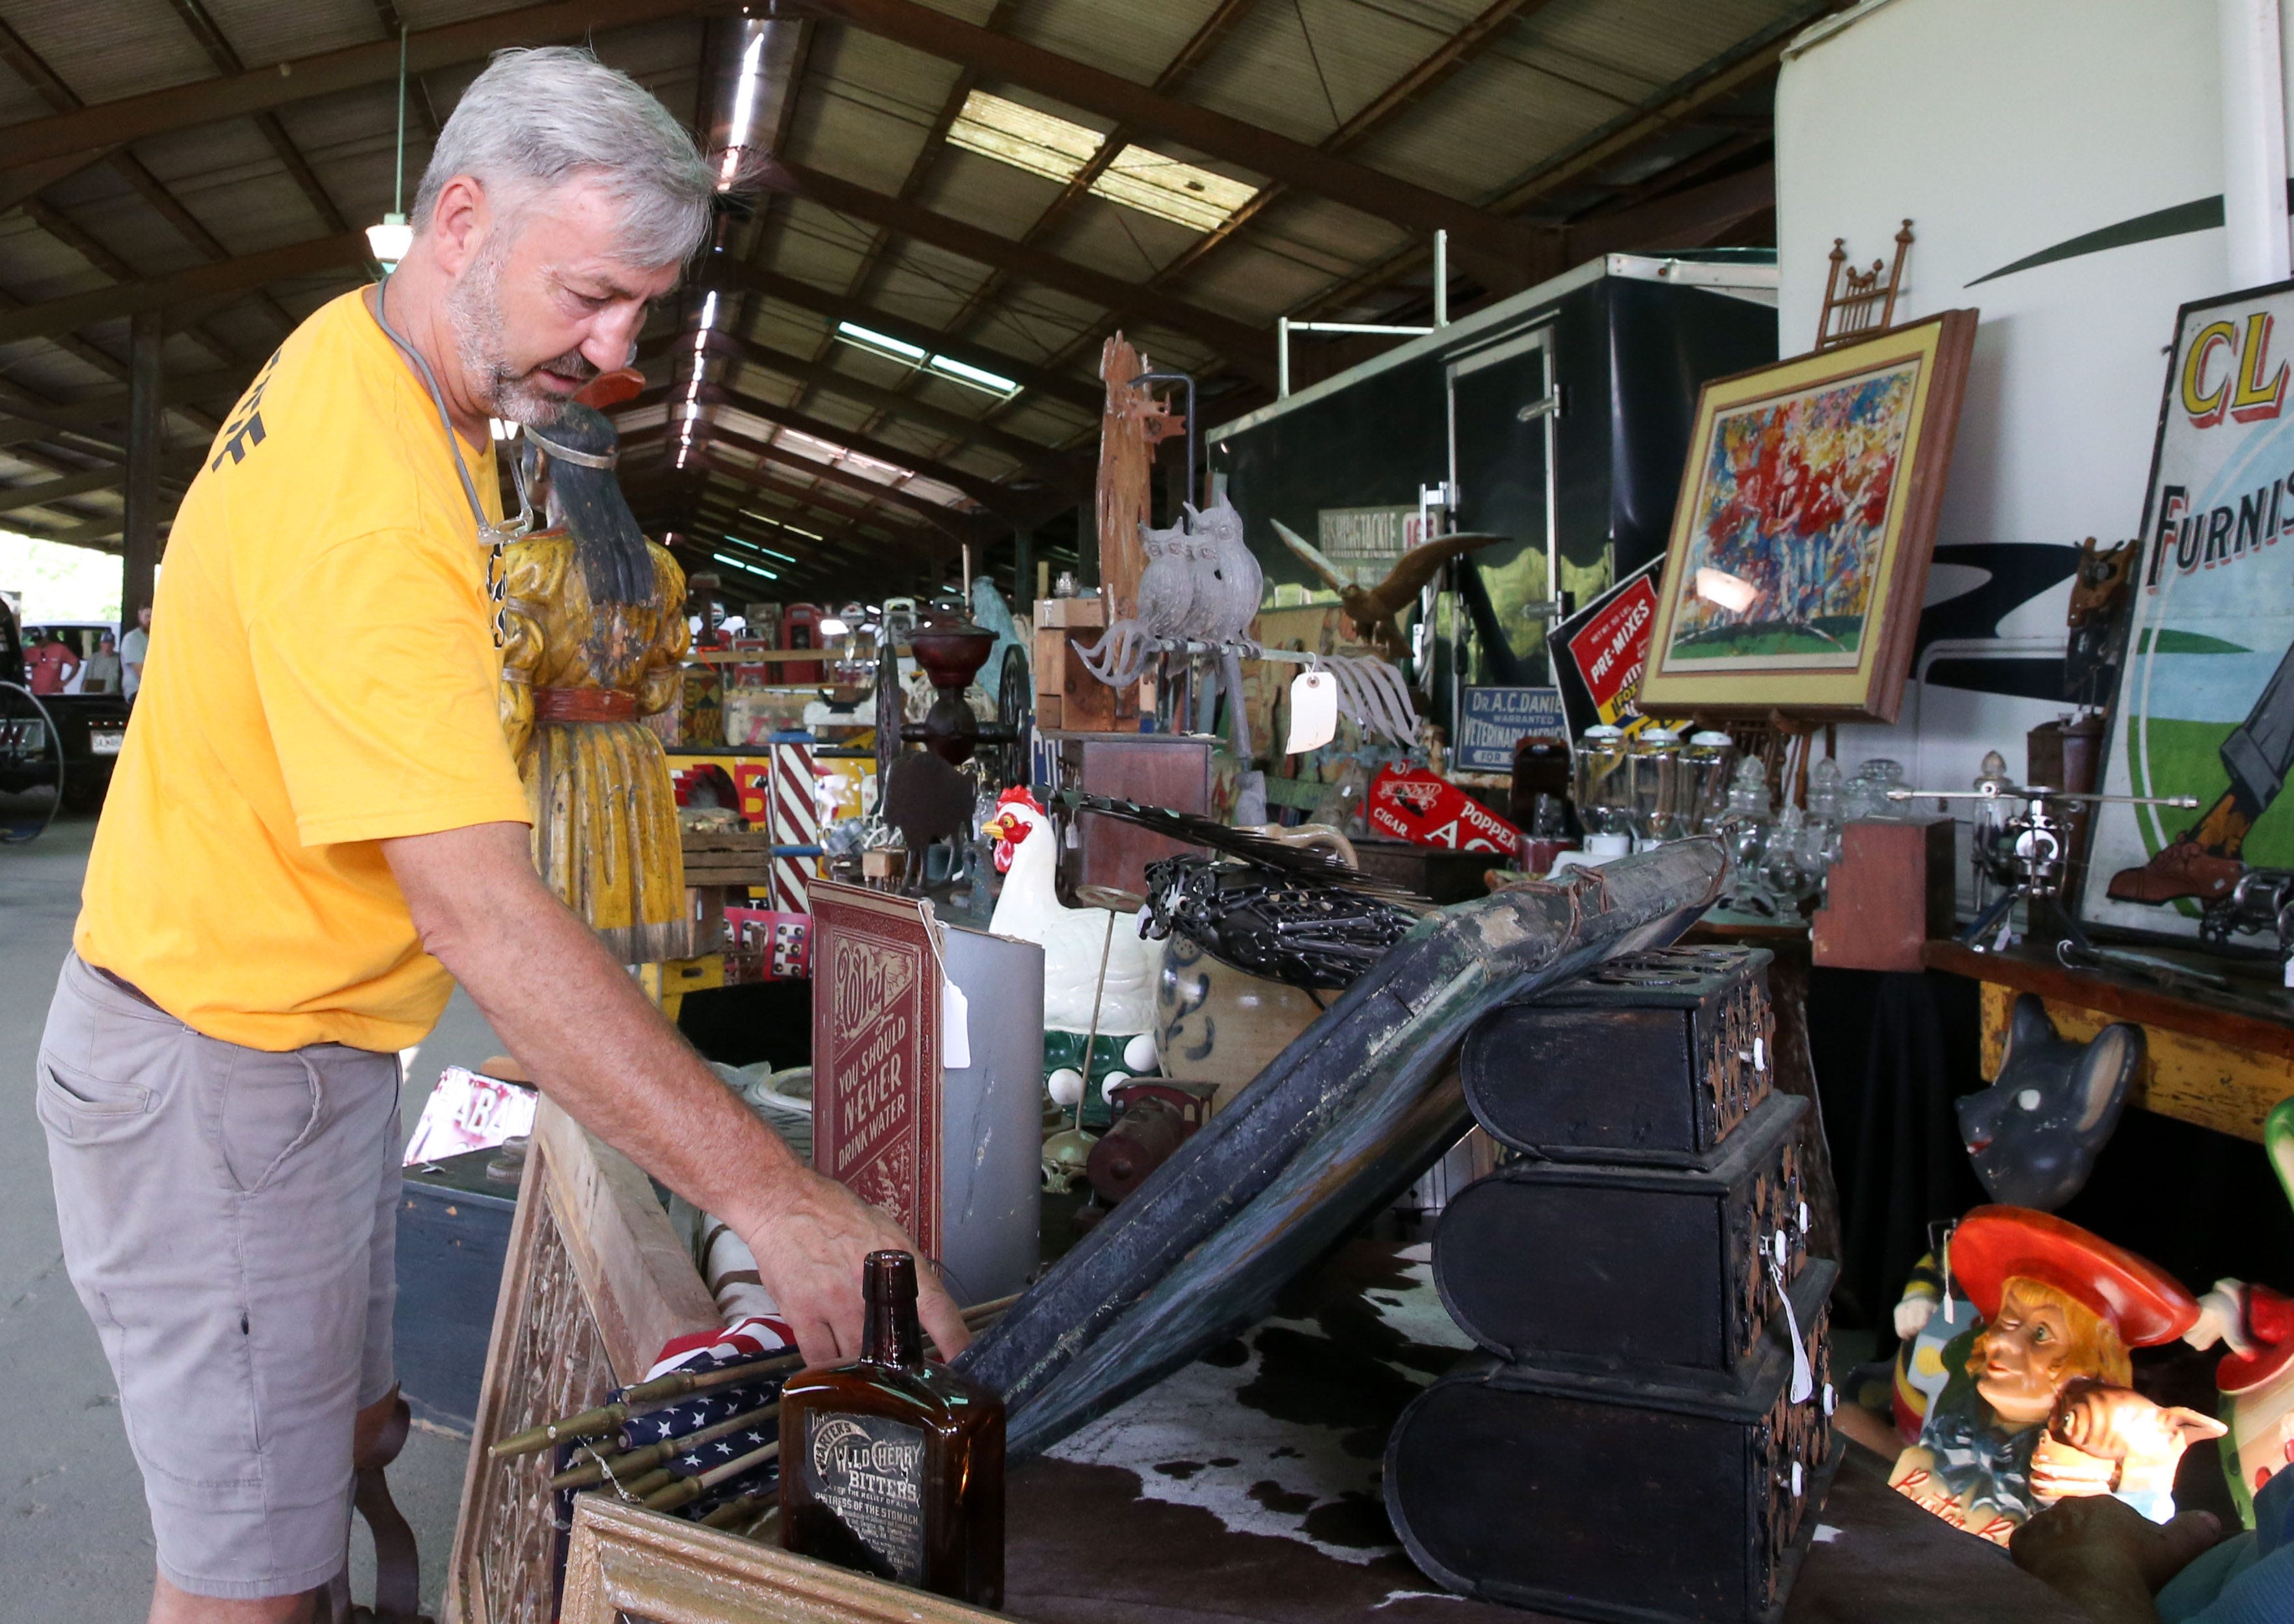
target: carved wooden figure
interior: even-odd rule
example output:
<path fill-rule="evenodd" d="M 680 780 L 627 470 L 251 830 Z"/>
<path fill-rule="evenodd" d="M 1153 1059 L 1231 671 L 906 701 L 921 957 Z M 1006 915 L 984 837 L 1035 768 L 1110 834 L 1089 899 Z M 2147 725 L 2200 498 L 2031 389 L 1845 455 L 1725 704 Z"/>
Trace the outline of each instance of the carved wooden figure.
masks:
<path fill-rule="evenodd" d="M 694 952 L 673 792 L 659 737 L 639 719 L 671 708 L 683 683 L 679 662 L 688 646 L 685 576 L 668 551 L 643 538 L 612 473 L 617 437 L 610 421 L 579 397 L 557 421 L 527 435 L 548 466 L 553 525 L 506 548 L 501 717 L 533 809 L 533 851 L 543 879 L 625 963 L 686 958 Z M 610 373 L 582 393 L 595 398 L 623 376 Z"/>

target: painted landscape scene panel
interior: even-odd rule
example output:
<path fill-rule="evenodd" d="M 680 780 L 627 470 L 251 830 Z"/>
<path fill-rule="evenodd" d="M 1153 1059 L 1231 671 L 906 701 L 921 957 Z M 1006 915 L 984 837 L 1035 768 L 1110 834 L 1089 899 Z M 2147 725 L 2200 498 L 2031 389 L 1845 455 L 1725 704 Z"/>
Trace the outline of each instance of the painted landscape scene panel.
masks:
<path fill-rule="evenodd" d="M 1712 670 L 1730 662 L 1768 670 L 1856 668 L 1878 584 L 1886 580 L 1886 542 L 1923 362 L 1916 357 L 1853 378 L 1834 381 L 1717 412 L 1712 422 L 1664 664 Z"/>

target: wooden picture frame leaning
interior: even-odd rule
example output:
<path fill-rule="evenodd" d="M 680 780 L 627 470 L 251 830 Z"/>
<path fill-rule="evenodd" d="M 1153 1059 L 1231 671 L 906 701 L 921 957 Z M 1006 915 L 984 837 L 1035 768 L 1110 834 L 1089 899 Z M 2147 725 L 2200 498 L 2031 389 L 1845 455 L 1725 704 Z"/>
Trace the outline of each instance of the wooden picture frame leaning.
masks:
<path fill-rule="evenodd" d="M 560 1624 L 986 1624 L 1003 1616 L 595 1495 L 577 1498 L 569 1545 Z"/>
<path fill-rule="evenodd" d="M 1671 536 L 1639 699 L 1644 712 L 1709 716 L 1786 714 L 1815 720 L 1895 721 L 1907 677 L 1979 316 L 1961 309 L 1703 386 Z"/>

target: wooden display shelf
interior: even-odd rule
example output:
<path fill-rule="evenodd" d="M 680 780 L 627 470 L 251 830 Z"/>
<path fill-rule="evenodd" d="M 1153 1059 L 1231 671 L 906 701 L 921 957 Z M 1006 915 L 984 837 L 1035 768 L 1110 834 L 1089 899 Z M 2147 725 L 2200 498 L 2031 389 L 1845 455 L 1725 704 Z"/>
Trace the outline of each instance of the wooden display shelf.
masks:
<path fill-rule="evenodd" d="M 2294 1094 L 2294 1021 L 2283 1022 L 2178 995 L 2127 973 L 2109 970 L 2070 969 L 2028 946 L 1980 953 L 1956 941 L 1931 940 L 1923 950 L 1925 967 L 1966 977 L 1981 985 L 1981 1074 L 1995 1079 L 2004 1057 L 2014 998 L 2026 992 L 2039 996 L 2062 1035 L 2084 1041 L 2114 1020 L 2140 1025 L 2146 1034 L 2146 1056 L 2128 1092 L 2126 1103 L 2259 1143 L 2265 1116 L 2281 1100 Z"/>

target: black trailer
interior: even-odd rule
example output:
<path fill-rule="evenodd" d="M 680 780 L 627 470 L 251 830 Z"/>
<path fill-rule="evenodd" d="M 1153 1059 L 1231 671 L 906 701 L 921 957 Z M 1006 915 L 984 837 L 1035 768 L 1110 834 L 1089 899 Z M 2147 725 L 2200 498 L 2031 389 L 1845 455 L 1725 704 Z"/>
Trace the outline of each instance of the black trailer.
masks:
<path fill-rule="evenodd" d="M 1543 637 L 1550 616 L 1584 601 L 1664 550 L 1701 384 L 1776 360 L 1775 267 L 1755 250 L 1679 259 L 1613 254 L 1434 331 L 1206 434 L 1208 462 L 1240 512 L 1270 585 L 1324 586 L 1277 538 L 1270 521 L 1279 519 L 1369 585 L 1403 547 L 1431 529 L 1497 532 L 1519 540 L 1478 552 L 1453 568 L 1453 592 L 1429 605 L 1436 635 L 1421 646 L 1435 664 L 1433 715 L 1455 735 L 1455 686 L 1548 683 Z"/>

